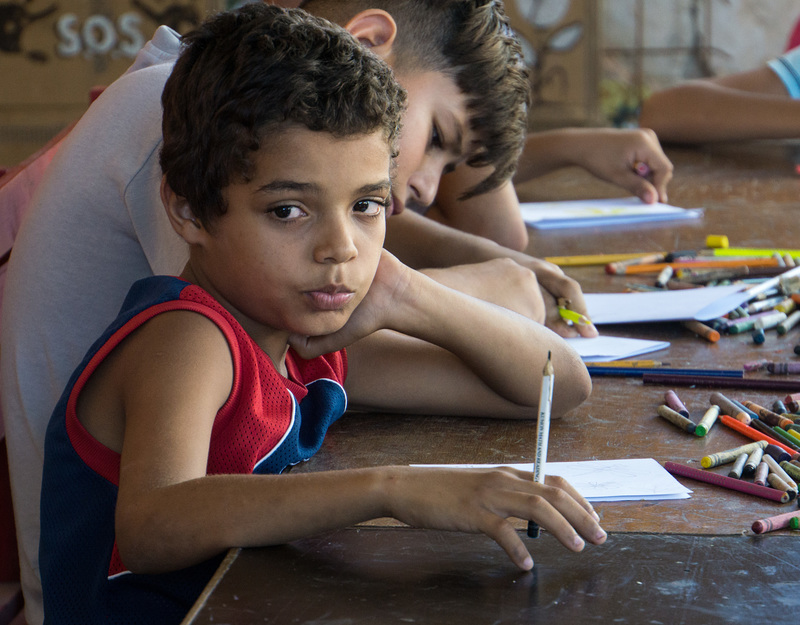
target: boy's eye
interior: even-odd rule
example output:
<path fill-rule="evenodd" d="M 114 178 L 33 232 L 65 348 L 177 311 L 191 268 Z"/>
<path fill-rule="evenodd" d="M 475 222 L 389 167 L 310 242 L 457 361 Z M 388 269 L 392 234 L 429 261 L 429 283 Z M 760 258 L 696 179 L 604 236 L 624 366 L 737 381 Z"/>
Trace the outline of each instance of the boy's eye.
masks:
<path fill-rule="evenodd" d="M 269 212 L 277 218 L 281 220 L 287 220 L 297 218 L 305 214 L 299 207 L 290 205 L 285 205 L 272 208 Z"/>
<path fill-rule="evenodd" d="M 433 123 L 432 127 L 431 144 L 434 148 L 442 149 L 444 146 L 443 138 L 437 124 Z"/>
<path fill-rule="evenodd" d="M 381 212 L 387 205 L 390 200 L 386 199 L 387 200 L 360 200 L 354 204 L 354 210 L 359 213 L 365 215 L 379 215 Z"/>

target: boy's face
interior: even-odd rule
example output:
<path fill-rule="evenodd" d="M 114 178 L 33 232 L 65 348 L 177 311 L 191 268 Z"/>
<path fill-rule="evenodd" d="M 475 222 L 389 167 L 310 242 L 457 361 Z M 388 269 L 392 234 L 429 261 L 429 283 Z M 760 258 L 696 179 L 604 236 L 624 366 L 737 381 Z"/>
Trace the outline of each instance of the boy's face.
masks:
<path fill-rule="evenodd" d="M 274 358 L 270 346 L 282 353 L 288 332 L 306 335 L 325 335 L 341 328 L 369 289 L 378 265 L 385 232 L 385 204 L 390 201 L 390 147 L 381 132 L 342 139 L 325 132 L 313 132 L 302 126 L 292 124 L 278 134 L 268 136 L 254 158 L 255 168 L 251 182 L 234 182 L 222 192 L 228 204 L 227 212 L 215 221 L 202 243 L 193 249 L 190 265 L 194 278 L 226 307 L 261 346 Z"/>
<path fill-rule="evenodd" d="M 408 91 L 407 109 L 403 117 L 403 126 L 400 137 L 394 193 L 394 213 L 406 208 L 421 210 L 429 207 L 434 201 L 442 175 L 451 170 L 467 157 L 467 150 L 475 139 L 474 132 L 469 128 L 466 98 L 452 79 L 439 72 L 411 72 L 397 75 L 398 82 Z"/>

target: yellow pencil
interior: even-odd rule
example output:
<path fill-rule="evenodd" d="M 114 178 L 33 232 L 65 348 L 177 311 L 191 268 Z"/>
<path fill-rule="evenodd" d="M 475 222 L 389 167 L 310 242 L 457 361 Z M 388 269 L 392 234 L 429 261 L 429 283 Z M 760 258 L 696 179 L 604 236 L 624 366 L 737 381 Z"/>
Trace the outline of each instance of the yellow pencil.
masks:
<path fill-rule="evenodd" d="M 662 252 L 648 252 L 646 253 L 632 253 L 598 254 L 567 256 L 558 256 L 544 257 L 547 261 L 560 266 L 576 266 L 605 265 L 609 263 L 631 260 L 658 254 L 664 255 Z"/>
<path fill-rule="evenodd" d="M 587 366 L 599 366 L 608 367 L 631 368 L 652 368 L 664 366 L 664 362 L 653 360 L 617 360 L 615 361 L 609 361 L 595 362 L 587 361 L 583 363 Z"/>

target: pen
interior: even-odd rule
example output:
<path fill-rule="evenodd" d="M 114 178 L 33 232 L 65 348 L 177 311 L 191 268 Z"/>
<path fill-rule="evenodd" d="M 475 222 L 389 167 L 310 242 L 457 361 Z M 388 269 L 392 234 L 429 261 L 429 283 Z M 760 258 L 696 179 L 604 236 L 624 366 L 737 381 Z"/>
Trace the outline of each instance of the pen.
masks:
<path fill-rule="evenodd" d="M 544 484 L 546 459 L 549 437 L 549 430 L 552 400 L 553 396 L 554 370 L 552 365 L 550 352 L 548 352 L 547 361 L 544 368 L 540 398 L 537 428 L 537 438 L 533 478 L 535 483 Z M 528 537 L 538 538 L 540 529 L 537 523 L 529 520 L 527 530 Z"/>

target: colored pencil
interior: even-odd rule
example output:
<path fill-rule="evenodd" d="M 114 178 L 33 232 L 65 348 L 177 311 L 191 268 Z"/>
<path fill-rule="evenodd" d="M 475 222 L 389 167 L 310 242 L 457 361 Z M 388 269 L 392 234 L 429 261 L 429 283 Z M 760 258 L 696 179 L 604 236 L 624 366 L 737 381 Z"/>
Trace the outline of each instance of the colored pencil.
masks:
<path fill-rule="evenodd" d="M 744 374 L 742 369 L 704 369 L 660 367 L 656 368 L 636 367 L 619 367 L 600 365 L 594 365 L 586 367 L 591 375 L 605 376 L 636 377 L 662 375 L 672 375 L 680 377 L 692 376 L 696 377 L 700 376 L 712 378 L 743 378 Z"/>
<path fill-rule="evenodd" d="M 790 392 L 800 392 L 800 380 L 751 378 L 739 378 L 731 376 L 699 375 L 681 375 L 644 372 L 642 378 L 644 384 L 657 384 L 687 386 L 737 388 L 755 390 L 766 390 Z"/>
<path fill-rule="evenodd" d="M 785 503 L 790 500 L 790 495 L 786 492 L 772 488 L 758 485 L 744 480 L 732 478 L 716 473 L 699 469 L 678 463 L 668 461 L 664 463 L 665 469 L 672 474 L 689 478 L 770 500 Z"/>

